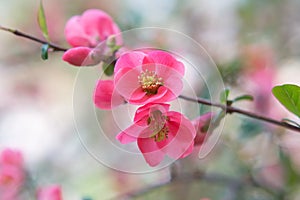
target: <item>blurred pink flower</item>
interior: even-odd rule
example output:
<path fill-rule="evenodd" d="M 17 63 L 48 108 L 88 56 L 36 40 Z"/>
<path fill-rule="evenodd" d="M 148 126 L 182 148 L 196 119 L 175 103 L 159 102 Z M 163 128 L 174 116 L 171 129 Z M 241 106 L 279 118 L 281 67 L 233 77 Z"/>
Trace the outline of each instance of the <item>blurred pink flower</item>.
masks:
<path fill-rule="evenodd" d="M 21 152 L 15 150 L 9 149 L 4 149 L 1 154 L 0 159 L 0 165 L 13 165 L 18 166 L 22 168 L 23 166 L 23 158 Z"/>
<path fill-rule="evenodd" d="M 129 127 L 125 130 L 119 133 L 116 137 L 120 142 L 124 144 L 137 141 L 138 146 L 146 161 L 151 166 L 156 166 L 162 161 L 165 155 L 175 159 L 187 157 L 192 152 L 196 133 L 194 126 L 185 116 L 178 112 L 173 111 L 169 111 L 169 104 L 147 104 L 141 107 L 136 111 L 134 119 L 134 124 Z"/>
<path fill-rule="evenodd" d="M 198 117 L 192 121 L 193 124 L 196 130 L 196 136 L 194 140 L 195 145 L 199 145 L 203 144 L 204 141 L 207 134 L 208 129 L 210 125 L 210 123 L 213 117 L 213 113 L 212 112 L 208 112 Z"/>
<path fill-rule="evenodd" d="M 246 67 L 244 72 L 244 76 L 246 80 L 246 86 L 254 97 L 254 103 L 256 111 L 262 114 L 267 115 L 274 118 L 278 118 L 281 114 L 278 109 L 273 109 L 277 107 L 274 104 L 274 100 L 272 103 L 272 89 L 274 85 L 274 80 L 276 76 L 276 66 L 274 56 L 271 48 L 261 45 L 254 45 L 247 47 L 244 54 L 245 58 L 245 65 Z"/>
<path fill-rule="evenodd" d="M 120 29 L 109 15 L 103 11 L 95 9 L 89 9 L 80 16 L 74 16 L 70 18 L 66 25 L 65 29 L 65 33 L 66 39 L 71 46 L 74 47 L 65 52 L 63 56 L 63 60 L 71 64 L 76 66 L 89 65 L 94 65 L 100 62 L 102 58 L 98 58 L 99 50 L 93 51 L 93 50 L 100 42 L 104 41 L 110 37 L 116 35 L 120 33 Z M 116 44 L 121 45 L 122 41 L 120 36 L 114 37 Z M 104 50 L 104 46 L 100 47 L 100 51 L 102 54 Z"/>
<path fill-rule="evenodd" d="M 43 187 L 45 188 L 40 188 L 37 193 L 37 200 L 62 200 L 63 198 L 62 199 L 62 194 L 60 186 L 54 185 L 53 186 Z"/>
<path fill-rule="evenodd" d="M 130 103 L 134 104 L 159 103 L 169 102 L 170 101 L 176 99 L 181 92 L 183 88 L 182 78 L 184 74 L 184 65 L 169 53 L 164 51 L 155 50 L 147 52 L 134 51 L 121 55 L 117 62 L 114 70 L 115 74 L 115 85 L 118 92 Z"/>
<path fill-rule="evenodd" d="M 110 80 L 99 80 L 97 83 L 94 93 L 94 102 L 97 107 L 101 109 L 111 109 L 115 107 L 124 103 L 125 102 L 124 98 L 117 93 L 114 86 L 114 81 Z"/>
<path fill-rule="evenodd" d="M 24 182 L 25 177 L 25 173 L 23 167 L 23 159 L 22 154 L 18 151 L 13 150 L 9 149 L 4 149 L 0 156 L 0 199 L 5 200 L 18 199 L 18 195 Z"/>

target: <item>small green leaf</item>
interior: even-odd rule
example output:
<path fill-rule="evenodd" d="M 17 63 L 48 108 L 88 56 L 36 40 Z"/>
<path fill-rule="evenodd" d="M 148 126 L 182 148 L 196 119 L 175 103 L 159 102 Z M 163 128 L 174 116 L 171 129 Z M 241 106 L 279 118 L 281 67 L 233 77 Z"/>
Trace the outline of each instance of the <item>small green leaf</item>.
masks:
<path fill-rule="evenodd" d="M 230 91 L 229 89 L 225 89 L 220 95 L 220 99 L 221 103 L 226 103 L 227 102 Z"/>
<path fill-rule="evenodd" d="M 42 44 L 41 53 L 41 57 L 43 60 L 47 60 L 48 58 L 48 53 L 49 45 L 48 44 L 44 44 L 43 46 Z"/>
<path fill-rule="evenodd" d="M 43 5 L 42 0 L 40 0 L 40 4 L 38 12 L 38 23 L 41 30 L 43 34 L 43 35 L 47 41 L 51 41 L 50 40 L 48 33 L 48 30 L 46 20 L 44 9 Z"/>
<path fill-rule="evenodd" d="M 276 86 L 272 89 L 272 92 L 273 94 L 282 105 L 291 112 L 300 117 L 300 87 L 296 85 L 288 84 L 284 84 L 286 85 Z"/>
<path fill-rule="evenodd" d="M 102 68 L 103 66 L 103 72 L 104 70 L 105 75 L 110 76 L 112 76 L 114 72 L 114 63 L 109 64 L 105 63 L 104 62 Z"/>
<path fill-rule="evenodd" d="M 235 102 L 244 100 L 253 101 L 254 97 L 253 99 L 253 96 L 249 95 L 242 95 L 240 96 L 239 96 L 233 99 L 232 101 Z"/>

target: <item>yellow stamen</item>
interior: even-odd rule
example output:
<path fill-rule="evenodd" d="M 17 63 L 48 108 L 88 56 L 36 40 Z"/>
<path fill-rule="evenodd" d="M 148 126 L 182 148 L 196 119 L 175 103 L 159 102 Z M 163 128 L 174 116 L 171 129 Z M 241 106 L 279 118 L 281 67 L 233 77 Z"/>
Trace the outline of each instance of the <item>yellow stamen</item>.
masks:
<path fill-rule="evenodd" d="M 163 80 L 162 78 L 157 76 L 154 71 L 144 70 L 138 77 L 139 82 L 144 92 L 146 92 L 148 96 L 149 95 L 156 94 L 158 90 L 159 87 L 163 85 Z"/>
<path fill-rule="evenodd" d="M 168 138 L 168 134 L 169 130 L 167 126 L 166 125 L 166 120 L 168 120 L 168 118 L 162 114 L 162 112 L 158 110 L 154 110 L 156 111 L 151 112 L 150 116 L 147 121 L 148 125 L 149 125 L 151 130 L 152 130 L 152 133 L 150 137 L 154 139 L 155 142 L 160 142 Z"/>

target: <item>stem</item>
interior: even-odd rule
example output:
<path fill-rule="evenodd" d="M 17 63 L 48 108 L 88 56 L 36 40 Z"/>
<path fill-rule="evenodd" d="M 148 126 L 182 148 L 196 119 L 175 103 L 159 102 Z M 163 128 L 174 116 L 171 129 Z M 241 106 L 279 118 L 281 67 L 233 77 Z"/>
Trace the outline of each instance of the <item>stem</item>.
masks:
<path fill-rule="evenodd" d="M 5 27 L 4 27 L 0 25 L 0 30 L 2 30 L 8 32 L 9 32 L 20 37 L 21 37 L 34 41 L 38 43 L 44 44 L 48 44 L 53 50 L 54 51 L 67 51 L 68 49 L 61 47 L 57 45 L 38 38 L 27 34 L 23 32 L 16 30 Z"/>
<path fill-rule="evenodd" d="M 205 105 L 221 108 L 223 110 L 227 113 L 229 114 L 236 113 L 250 117 L 255 119 L 273 124 L 279 126 L 295 131 L 300 132 L 300 127 L 295 126 L 287 123 L 286 122 L 278 121 L 274 119 L 260 115 L 259 115 L 255 113 L 244 110 L 231 106 L 227 106 L 222 104 L 210 102 L 210 101 L 205 99 L 199 98 L 193 98 L 182 95 L 180 95 L 179 98 L 189 101 Z"/>

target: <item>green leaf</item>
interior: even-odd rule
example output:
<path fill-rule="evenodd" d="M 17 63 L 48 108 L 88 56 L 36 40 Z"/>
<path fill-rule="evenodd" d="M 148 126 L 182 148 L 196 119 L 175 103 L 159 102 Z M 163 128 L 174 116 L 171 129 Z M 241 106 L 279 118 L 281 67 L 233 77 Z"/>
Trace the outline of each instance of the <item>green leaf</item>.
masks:
<path fill-rule="evenodd" d="M 288 84 L 284 84 L 286 85 L 276 86 L 272 89 L 273 96 L 274 95 L 277 99 L 285 108 L 299 117 L 300 117 L 300 87 L 296 85 Z"/>
<path fill-rule="evenodd" d="M 48 58 L 48 54 L 49 44 L 44 44 L 43 46 L 42 44 L 41 53 L 41 57 L 43 60 L 47 60 Z"/>
<path fill-rule="evenodd" d="M 105 75 L 110 76 L 112 76 L 114 72 L 114 63 L 109 64 L 105 63 L 104 62 L 102 68 L 103 66 L 103 72 L 104 70 Z"/>
<path fill-rule="evenodd" d="M 47 41 L 51 41 L 50 40 L 48 33 L 48 30 L 46 20 L 44 9 L 43 5 L 42 0 L 40 0 L 40 6 L 38 12 L 38 23 L 41 30 L 43 34 L 43 35 Z"/>
<path fill-rule="evenodd" d="M 225 89 L 220 95 L 220 99 L 221 103 L 226 103 L 227 102 L 230 91 L 229 89 Z"/>
<path fill-rule="evenodd" d="M 233 99 L 232 101 L 235 102 L 244 100 L 253 101 L 254 97 L 253 99 L 253 96 L 249 95 L 242 95 L 240 96 L 239 96 Z"/>

